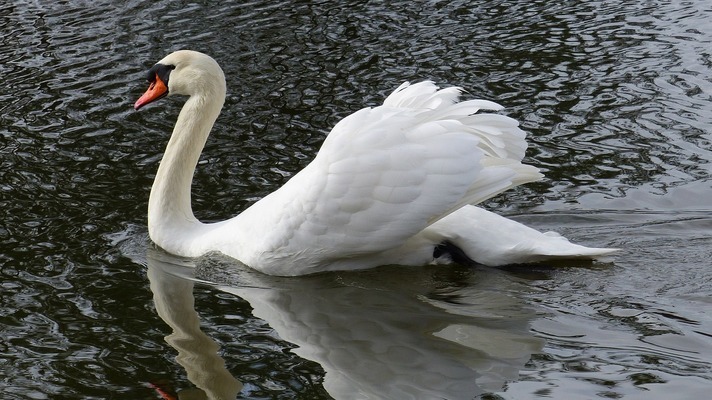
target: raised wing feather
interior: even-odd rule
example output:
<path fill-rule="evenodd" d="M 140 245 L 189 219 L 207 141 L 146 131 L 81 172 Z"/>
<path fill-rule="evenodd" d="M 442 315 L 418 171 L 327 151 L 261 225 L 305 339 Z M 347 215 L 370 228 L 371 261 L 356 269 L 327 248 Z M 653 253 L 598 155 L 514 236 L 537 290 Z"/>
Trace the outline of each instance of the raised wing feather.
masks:
<path fill-rule="evenodd" d="M 250 244 L 255 250 L 254 262 L 278 264 L 280 260 L 301 260 L 301 268 L 319 267 L 333 261 L 396 248 L 431 224 L 466 204 L 480 202 L 518 184 L 540 179 L 537 168 L 520 164 L 526 147 L 523 133 L 512 119 L 500 115 L 476 113 L 482 109 L 501 109 L 496 103 L 477 100 L 456 103 L 461 90 L 453 88 L 439 90 L 431 81 L 412 85 L 404 84 L 386 99 L 383 106 L 363 109 L 343 119 L 331 130 L 315 159 L 282 187 L 245 211 L 237 219 L 250 219 L 249 226 L 263 226 L 264 231 L 254 233 L 260 243 Z M 245 238 L 241 241 L 247 245 L 251 238 Z"/>
<path fill-rule="evenodd" d="M 482 108 L 500 108 L 495 103 L 482 101 L 456 102 L 460 90 L 456 88 L 438 90 L 430 81 L 413 85 L 402 85 L 379 107 L 362 109 L 339 122 L 328 136 L 315 160 L 280 190 L 291 193 L 294 202 L 301 202 L 302 220 L 290 220 L 293 231 L 287 243 L 280 243 L 282 250 L 303 253 L 313 251 L 315 259 L 339 258 L 386 250 L 398 246 L 433 222 L 462 205 L 474 201 L 481 201 L 513 186 L 540 177 L 535 168 L 519 164 L 526 145 L 523 134 L 514 121 L 506 117 L 486 114 L 472 115 Z"/>

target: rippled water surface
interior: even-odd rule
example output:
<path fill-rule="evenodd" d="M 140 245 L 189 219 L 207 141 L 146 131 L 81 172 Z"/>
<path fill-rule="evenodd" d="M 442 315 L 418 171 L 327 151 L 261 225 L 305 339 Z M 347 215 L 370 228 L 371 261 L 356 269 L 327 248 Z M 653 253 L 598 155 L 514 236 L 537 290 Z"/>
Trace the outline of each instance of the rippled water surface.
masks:
<path fill-rule="evenodd" d="M 595 2 L 498 1 L 482 2 L 270 2 L 234 3 L 98 0 L 90 2 L 13 2 L 0 5 L 0 347 L 0 384 L 4 399 L 334 398 L 561 399 L 619 398 L 634 399 L 705 398 L 712 388 L 712 39 L 712 6 L 707 0 Z M 186 47 L 209 53 L 221 63 L 228 79 L 229 95 L 194 178 L 194 210 L 203 221 L 230 217 L 282 184 L 312 158 L 333 123 L 365 105 L 376 105 L 402 81 L 429 79 L 466 88 L 470 96 L 497 100 L 531 134 L 527 161 L 542 168 L 548 179 L 509 192 L 488 202 L 486 207 L 543 230 L 556 230 L 583 244 L 624 248 L 610 263 L 572 263 L 510 268 L 381 268 L 371 271 L 282 279 L 266 277 L 235 266 L 217 256 L 196 260 L 176 259 L 152 248 L 146 235 L 146 206 L 151 182 L 181 103 L 174 99 L 135 113 L 131 104 L 145 90 L 144 71 L 170 51 Z"/>

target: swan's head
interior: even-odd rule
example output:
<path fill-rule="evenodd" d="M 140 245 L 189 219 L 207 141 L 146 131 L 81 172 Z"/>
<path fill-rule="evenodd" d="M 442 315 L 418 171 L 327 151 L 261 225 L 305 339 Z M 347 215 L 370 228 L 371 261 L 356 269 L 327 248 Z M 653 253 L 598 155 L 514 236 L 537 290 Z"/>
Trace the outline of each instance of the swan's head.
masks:
<path fill-rule="evenodd" d="M 135 103 L 133 107 L 137 110 L 145 105 L 169 95 L 177 94 L 184 95 L 225 96 L 225 78 L 222 70 L 215 60 L 209 56 L 199 52 L 187 50 L 180 50 L 170 54 L 154 65 L 148 72 L 147 79 L 149 83 L 149 88 Z"/>

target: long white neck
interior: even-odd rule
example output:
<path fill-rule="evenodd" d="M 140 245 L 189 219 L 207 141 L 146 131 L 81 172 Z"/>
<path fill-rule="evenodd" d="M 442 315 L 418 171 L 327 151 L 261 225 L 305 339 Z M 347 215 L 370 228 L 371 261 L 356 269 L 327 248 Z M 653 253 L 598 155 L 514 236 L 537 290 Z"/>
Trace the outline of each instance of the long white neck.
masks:
<path fill-rule="evenodd" d="M 219 114 L 225 100 L 225 92 L 224 85 L 217 85 L 204 93 L 192 95 L 185 104 L 180 113 L 155 178 L 150 195 L 148 209 L 148 221 L 149 233 L 154 242 L 168 251 L 172 251 L 174 246 L 184 246 L 181 241 L 190 237 L 190 233 L 202 225 L 194 216 L 191 207 L 191 187 L 193 175 L 200 156 L 213 125 Z"/>

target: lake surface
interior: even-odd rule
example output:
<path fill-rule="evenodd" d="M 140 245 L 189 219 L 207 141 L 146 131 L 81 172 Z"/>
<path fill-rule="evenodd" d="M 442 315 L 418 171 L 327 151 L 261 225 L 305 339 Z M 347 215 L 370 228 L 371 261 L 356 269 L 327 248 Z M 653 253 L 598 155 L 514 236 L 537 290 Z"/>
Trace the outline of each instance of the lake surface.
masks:
<path fill-rule="evenodd" d="M 296 399 L 501 399 L 637 399 L 705 399 L 712 388 L 712 6 L 707 0 L 593 2 L 498 1 L 482 2 L 258 2 L 215 5 L 205 2 L 95 0 L 91 2 L 16 2 L 0 5 L 0 302 L 0 385 L 3 399 Z M 582 244 L 625 249 L 610 261 L 503 268 L 399 267 L 285 279 L 260 275 L 214 255 L 195 260 L 178 259 L 153 248 L 146 233 L 148 191 L 182 101 L 171 99 L 135 112 L 131 106 L 145 88 L 145 70 L 169 52 L 184 47 L 206 52 L 218 60 L 228 77 L 228 98 L 195 175 L 193 203 L 197 217 L 210 222 L 234 215 L 285 182 L 313 158 L 331 125 L 353 111 L 378 104 L 402 81 L 432 79 L 444 86 L 464 86 L 469 97 L 499 101 L 530 135 L 527 162 L 541 167 L 548 179 L 507 192 L 483 206 L 541 230 L 555 230 Z"/>

